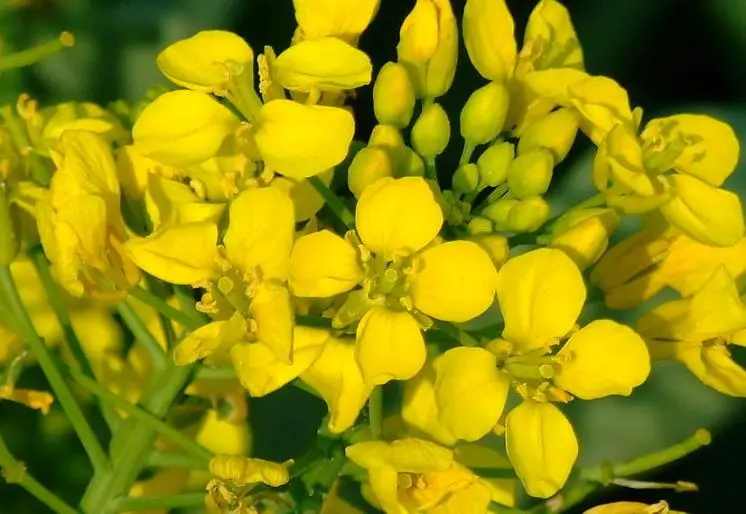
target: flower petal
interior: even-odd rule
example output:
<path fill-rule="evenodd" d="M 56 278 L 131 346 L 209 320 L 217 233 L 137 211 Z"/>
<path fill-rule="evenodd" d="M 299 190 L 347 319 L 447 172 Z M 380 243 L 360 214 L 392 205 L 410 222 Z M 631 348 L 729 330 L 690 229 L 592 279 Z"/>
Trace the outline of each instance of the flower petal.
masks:
<path fill-rule="evenodd" d="M 166 227 L 145 238 L 132 238 L 125 242 L 124 247 L 131 259 L 143 270 L 169 283 L 190 285 L 217 277 L 216 265 L 217 253 L 217 228 L 215 224 L 207 222 L 200 222 Z"/>
<path fill-rule="evenodd" d="M 256 336 L 258 340 L 272 350 L 279 359 L 288 364 L 292 363 L 293 346 L 294 311 L 288 290 L 283 286 L 279 286 L 265 282 L 258 286 L 250 305 L 250 313 L 256 324 Z"/>
<path fill-rule="evenodd" d="M 381 0 L 359 0 L 354 3 L 350 3 L 345 0 L 293 0 L 295 16 L 305 39 L 314 39 L 329 36 L 334 36 L 352 42 L 363 32 L 377 12 Z"/>
<path fill-rule="evenodd" d="M 439 411 L 435 390 L 435 371 L 430 358 L 417 376 L 405 382 L 402 402 L 401 417 L 414 434 L 418 431 L 428 435 L 431 439 L 440 444 L 451 446 L 457 442 L 457 438 L 450 432 L 440 420 Z"/>
<path fill-rule="evenodd" d="M 497 370 L 497 359 L 493 354 L 481 348 L 459 347 L 450 350 L 435 360 L 434 365 L 436 375 L 435 382 L 435 395 L 439 410 L 439 419 L 448 430 L 457 438 L 472 441 L 479 439 L 488 433 L 497 423 L 503 411 L 509 390 L 509 377 Z"/>
<path fill-rule="evenodd" d="M 381 307 L 374 307 L 365 314 L 358 325 L 357 335 L 356 357 L 366 383 L 370 385 L 380 385 L 392 380 L 407 380 L 417 374 L 424 364 L 426 357 L 425 343 L 417 321 L 408 312 L 397 312 Z"/>
<path fill-rule="evenodd" d="M 505 323 L 503 338 L 519 346 L 523 350 L 535 349 L 551 343 L 553 339 L 566 335 L 573 327 L 582 309 L 586 296 L 586 292 L 582 277 L 578 269 L 571 259 L 562 251 L 553 249 L 537 249 L 511 259 L 499 270 L 497 281 L 497 296 Z"/>
<path fill-rule="evenodd" d="M 522 60 L 531 61 L 533 69 L 562 68 L 572 68 L 583 69 L 584 65 L 583 53 L 574 28 L 567 8 L 558 1 L 554 0 L 542 0 L 536 5 L 529 18 L 525 31 L 523 44 L 519 57 Z"/>
<path fill-rule="evenodd" d="M 188 334 L 174 349 L 174 361 L 178 366 L 186 365 L 210 356 L 240 340 L 243 335 L 237 319 L 240 315 L 225 321 L 214 321 Z"/>
<path fill-rule="evenodd" d="M 264 278 L 277 279 L 283 281 L 287 278 L 289 262 L 295 227 L 293 205 L 287 194 L 275 188 L 251 188 L 242 192 L 232 203 L 230 209 L 230 222 L 224 238 L 224 242 L 228 259 L 244 271 L 248 271 L 255 267 L 260 268 Z"/>
<path fill-rule="evenodd" d="M 441 320 L 453 322 L 465 322 L 482 314 L 494 301 L 497 272 L 488 254 L 478 244 L 467 241 L 451 241 L 425 250 L 420 256 L 415 274 L 410 280 L 412 298 L 417 309 L 428 315 Z"/>
<path fill-rule="evenodd" d="M 506 446 L 508 455 L 528 494 L 534 497 L 547 498 L 555 494 L 564 485 L 577 458 L 578 452 L 578 443 L 572 426 L 559 409 L 550 403 L 525 400 L 508 414 L 506 421 Z"/>
<path fill-rule="evenodd" d="M 372 252 L 388 256 L 399 255 L 408 255 L 421 249 L 433 240 L 440 230 L 443 223 L 443 214 L 432 191 L 426 181 L 419 177 L 408 177 L 397 179 L 383 178 L 368 186 L 360 196 L 356 209 L 356 227 L 362 241 Z"/>
<path fill-rule="evenodd" d="M 727 348 L 723 345 L 704 345 L 700 343 L 679 342 L 675 343 L 660 343 L 662 344 L 675 344 L 675 359 L 682 362 L 702 383 L 723 394 L 736 397 L 746 397 L 746 371 L 733 360 Z"/>
<path fill-rule="evenodd" d="M 303 236 L 296 241 L 290 257 L 290 274 L 289 283 L 294 295 L 302 297 L 312 297 L 321 298 L 330 297 L 351 290 L 362 280 L 364 272 L 360 264 L 358 253 L 350 244 L 341 237 L 328 230 L 324 230 Z"/>
<path fill-rule="evenodd" d="M 387 466 L 394 467 L 397 471 L 407 473 L 423 473 L 448 469 L 454 463 L 454 456 L 451 450 L 428 441 L 416 438 L 404 438 L 388 443 L 381 441 L 367 441 L 351 445 L 346 448 L 346 455 L 354 463 L 367 469 L 374 469 Z"/>
<path fill-rule="evenodd" d="M 568 359 L 559 366 L 559 372 L 554 378 L 554 382 L 561 388 L 582 399 L 588 400 L 611 395 L 629 396 L 634 388 L 643 383 L 650 373 L 650 358 L 645 343 L 639 335 L 630 328 L 610 320 L 596 320 L 574 334 L 557 355 L 561 359 Z"/>
<path fill-rule="evenodd" d="M 270 187 L 275 187 L 287 193 L 290 197 L 294 205 L 295 218 L 296 222 L 306 221 L 313 217 L 325 205 L 325 200 L 311 184 L 308 180 L 281 176 L 276 176 L 271 182 Z M 334 169 L 330 169 L 317 175 L 328 188 L 334 175 Z"/>
<path fill-rule="evenodd" d="M 327 404 L 330 415 L 328 427 L 332 433 L 341 433 L 353 425 L 370 394 L 372 388 L 365 384 L 360 370 L 355 359 L 355 346 L 353 341 L 332 337 L 327 342 L 319 357 L 300 377 L 305 382 L 315 389 L 322 397 Z"/>
<path fill-rule="evenodd" d="M 319 356 L 330 335 L 326 330 L 296 326 L 293 335 L 294 344 L 293 363 L 287 364 L 279 360 L 268 347 L 260 343 L 244 343 L 236 345 L 231 348 L 231 357 L 239 379 L 251 396 L 260 397 L 275 391 L 294 379 L 307 370 Z"/>
<path fill-rule="evenodd" d="M 342 162 L 345 158 L 354 134 L 355 125 L 352 115 L 346 110 L 334 107 L 304 105 L 293 101 L 278 99 L 269 102 L 262 107 L 254 136 L 258 149 L 267 167 L 284 175 L 297 178 L 303 178 L 317 175 Z"/>

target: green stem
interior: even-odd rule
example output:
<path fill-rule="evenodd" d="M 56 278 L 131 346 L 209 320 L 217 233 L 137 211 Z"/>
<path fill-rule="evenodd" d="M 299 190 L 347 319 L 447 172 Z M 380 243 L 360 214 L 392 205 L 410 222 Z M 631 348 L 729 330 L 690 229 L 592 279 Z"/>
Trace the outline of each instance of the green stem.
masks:
<path fill-rule="evenodd" d="M 157 312 L 180 324 L 190 330 L 195 330 L 203 326 L 205 322 L 202 316 L 196 316 L 180 310 L 172 306 L 148 291 L 140 287 L 135 287 L 128 292 L 131 296 L 153 308 Z"/>
<path fill-rule="evenodd" d="M 424 158 L 425 164 L 425 168 L 424 172 L 425 178 L 429 179 L 433 181 L 438 185 L 437 170 L 435 158 Z"/>
<path fill-rule="evenodd" d="M 342 199 L 335 194 L 318 176 L 313 176 L 308 179 L 309 182 L 314 188 L 324 199 L 329 207 L 339 219 L 344 224 L 346 228 L 350 230 L 354 229 L 355 224 L 353 215 L 345 205 Z"/>
<path fill-rule="evenodd" d="M 41 44 L 35 47 L 4 56 L 0 60 L 0 73 L 12 69 L 28 66 L 35 63 L 44 58 L 54 54 L 65 48 L 72 47 L 75 41 L 74 36 L 68 32 L 62 32 L 59 37 Z"/>
<path fill-rule="evenodd" d="M 33 147 L 29 140 L 24 122 L 19 117 L 12 106 L 5 106 L 0 109 L 0 114 L 10 135 L 17 152 L 23 157 L 25 157 L 29 165 L 31 178 L 40 185 L 47 187 L 51 184 L 52 171 L 46 162 L 40 156 L 33 153 Z"/>
<path fill-rule="evenodd" d="M 136 511 L 167 508 L 204 508 L 205 502 L 205 493 L 201 492 L 199 493 L 187 493 L 175 495 L 160 495 L 137 497 L 122 497 L 118 498 L 113 501 L 113 511 L 117 512 Z"/>
<path fill-rule="evenodd" d="M 175 467 L 191 469 L 204 469 L 206 465 L 205 458 L 178 452 L 153 451 L 149 454 L 145 464 L 146 467 L 157 468 L 168 468 Z"/>
<path fill-rule="evenodd" d="M 383 400 L 382 387 L 377 385 L 372 391 L 368 401 L 369 427 L 370 425 L 371 437 L 374 439 L 381 439 L 382 435 L 383 411 Z"/>
<path fill-rule="evenodd" d="M 78 436 L 96 471 L 106 470 L 110 467 L 107 455 L 86 418 L 71 389 L 56 364 L 52 353 L 37 333 L 32 321 L 18 293 L 15 282 L 8 267 L 0 268 L 0 286 L 8 302 L 8 310 L 14 315 L 20 335 L 36 358 L 54 393 Z"/>
<path fill-rule="evenodd" d="M 465 139 L 459 162 L 459 166 L 469 163 L 470 160 L 475 150 L 475 145 Z"/>
<path fill-rule="evenodd" d="M 118 304 L 116 308 L 117 312 L 122 318 L 125 324 L 130 330 L 134 336 L 137 342 L 143 345 L 143 346 L 148 353 L 154 366 L 158 369 L 162 369 L 165 366 L 166 354 L 161 346 L 149 330 L 145 324 L 135 312 L 133 308 L 125 301 Z"/>
<path fill-rule="evenodd" d="M 20 486 L 43 503 L 53 511 L 58 514 L 78 514 L 78 511 L 69 505 L 52 492 L 45 487 L 26 471 L 25 465 L 21 462 L 15 459 L 6 446 L 0 435 L 0 467 L 2 470 L 2 477 L 10 484 L 16 484 Z"/>

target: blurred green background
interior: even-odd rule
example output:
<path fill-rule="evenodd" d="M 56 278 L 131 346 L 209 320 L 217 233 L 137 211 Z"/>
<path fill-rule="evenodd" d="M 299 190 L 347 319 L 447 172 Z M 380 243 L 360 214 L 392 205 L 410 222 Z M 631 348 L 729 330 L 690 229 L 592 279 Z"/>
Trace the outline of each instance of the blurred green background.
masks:
<path fill-rule="evenodd" d="M 31 68 L 0 75 L 0 101 L 13 103 L 21 91 L 29 92 L 45 105 L 68 100 L 92 100 L 104 105 L 120 98 L 133 101 L 141 98 L 148 87 L 163 80 L 154 64 L 157 52 L 168 43 L 207 28 L 231 29 L 245 38 L 258 53 L 265 44 L 284 49 L 295 27 L 290 0 L 0 0 L 0 36 L 3 52 L 13 52 L 57 36 L 63 29 L 74 32 L 78 45 Z M 644 106 L 646 119 L 677 110 L 714 114 L 733 124 L 743 141 L 746 136 L 746 0 L 567 0 L 591 73 L 609 75 L 626 87 L 634 105 Z M 699 514 L 745 512 L 746 403 L 707 390 L 677 364 L 658 364 L 648 382 L 630 399 L 613 398 L 594 402 L 573 402 L 568 409 L 581 441 L 581 464 L 594 465 L 605 459 L 618 460 L 649 452 L 688 437 L 700 426 L 714 431 L 714 444 L 652 475 L 650 479 L 691 481 L 700 485 L 700 493 L 647 492 L 613 488 L 572 512 L 581 512 L 593 503 L 625 499 L 651 502 L 666 498 L 676 509 Z M 59 408 L 43 419 L 26 408 L 3 401 L 0 405 L 0 430 L 14 452 L 40 480 L 72 503 L 76 501 L 91 471 Z M 251 416 L 257 456 L 282 459 L 298 455 L 308 445 L 324 413 L 323 403 L 294 388 L 251 402 Z M 415 0 L 383 0 L 380 13 L 359 43 L 377 67 L 394 58 L 399 26 Z M 559 173 L 553 195 L 561 203 L 589 196 L 589 144 L 583 140 Z M 472 68 L 462 48 L 457 81 L 443 102 L 454 121 L 467 95 L 484 82 Z M 31 514 L 48 512 L 22 490 L 0 482 L 0 514 Z M 361 90 L 355 102 L 358 120 L 358 139 L 366 139 L 373 125 L 370 88 Z M 520 36 L 534 1 L 509 1 Z M 742 164 L 729 185 L 746 194 L 746 170 Z M 439 169 L 452 170 L 461 148 L 454 148 Z M 27 373 L 21 383 L 44 383 L 39 374 Z M 463 9 L 463 1 L 452 0 L 458 16 Z"/>

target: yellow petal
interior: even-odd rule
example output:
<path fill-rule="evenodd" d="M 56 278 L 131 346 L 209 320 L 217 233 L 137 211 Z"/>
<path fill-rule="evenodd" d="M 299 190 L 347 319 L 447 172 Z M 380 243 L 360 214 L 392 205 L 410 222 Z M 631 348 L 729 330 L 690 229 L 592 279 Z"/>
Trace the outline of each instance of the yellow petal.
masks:
<path fill-rule="evenodd" d="M 600 505 L 585 511 L 583 514 L 676 514 L 669 510 L 666 502 L 662 501 L 656 504 L 652 505 L 636 502 L 628 502 L 617 502 Z"/>
<path fill-rule="evenodd" d="M 558 386 L 579 398 L 587 400 L 612 395 L 628 396 L 633 389 L 645 381 L 650 372 L 650 359 L 645 343 L 640 336 L 628 327 L 609 320 L 596 320 L 575 333 L 557 354 L 561 363 L 558 374 L 554 376 L 554 381 Z"/>
<path fill-rule="evenodd" d="M 298 239 L 293 247 L 290 259 L 290 274 L 289 283 L 294 295 L 302 297 L 314 297 L 321 298 L 330 297 L 351 290 L 362 280 L 364 272 L 360 263 L 358 253 L 350 244 L 341 237 L 327 230 L 323 230 L 312 234 L 305 235 Z"/>
<path fill-rule="evenodd" d="M 736 167 L 739 157 L 739 142 L 732 128 L 727 124 L 709 116 L 690 114 L 680 114 L 663 118 L 652 119 L 645 127 L 640 139 L 659 145 L 663 142 L 667 150 L 675 145 L 680 151 L 673 161 L 671 166 L 678 171 L 692 176 L 704 181 L 713 186 L 720 186 Z"/>
<path fill-rule="evenodd" d="M 110 146 L 102 136 L 93 132 L 68 130 L 62 134 L 55 148 L 59 153 L 55 161 L 59 170 L 64 176 L 60 181 L 66 186 L 52 190 L 53 200 L 55 205 L 74 199 L 76 195 L 93 194 L 102 196 L 108 207 L 118 211 L 120 188 L 115 163 Z"/>
<path fill-rule="evenodd" d="M 678 174 L 666 177 L 675 196 L 659 209 L 669 222 L 697 241 L 714 246 L 731 246 L 737 243 L 744 235 L 744 222 L 741 203 L 737 195 L 724 189 L 716 188 L 695 178 L 685 175 Z"/>
<path fill-rule="evenodd" d="M 661 343 L 663 344 L 675 344 L 675 358 L 684 363 L 687 367 L 702 383 L 723 394 L 738 397 L 746 397 L 746 371 L 733 360 L 727 348 L 723 344 L 705 345 L 698 343 L 678 342 L 680 343 Z"/>
<path fill-rule="evenodd" d="M 293 363 L 289 364 L 280 361 L 268 347 L 260 343 L 244 343 L 236 345 L 231 348 L 231 357 L 239 379 L 244 388 L 248 390 L 250 395 L 257 397 L 266 395 L 280 388 L 297 377 L 308 369 L 318 357 L 330 336 L 326 330 L 307 327 L 295 327 L 293 335 L 294 344 Z"/>
<path fill-rule="evenodd" d="M 164 49 L 157 57 L 157 64 L 162 73 L 175 84 L 193 90 L 224 95 L 233 74 L 244 66 L 253 66 L 253 52 L 249 45 L 239 36 L 231 32 L 216 30 L 200 31 L 193 36 L 173 43 Z"/>
<path fill-rule="evenodd" d="M 116 157 L 117 175 L 125 194 L 131 198 L 140 199 L 145 195 L 151 175 L 171 178 L 175 172 L 173 169 L 139 154 L 135 149 L 133 145 L 128 145 L 119 149 Z"/>
<path fill-rule="evenodd" d="M 467 0 L 464 11 L 463 20 L 463 37 L 469 57 L 474 66 L 481 75 L 488 80 L 498 82 L 504 82 L 513 75 L 516 60 L 517 48 L 513 18 L 504 0 Z"/>
<path fill-rule="evenodd" d="M 330 417 L 327 428 L 333 433 L 341 433 L 353 425 L 371 393 L 371 387 L 365 384 L 360 370 L 355 359 L 355 346 L 353 341 L 332 337 L 327 342 L 318 358 L 300 377 L 305 382 L 315 389 L 322 397 L 328 406 Z"/>
<path fill-rule="evenodd" d="M 290 364 L 293 357 L 293 339 L 294 311 L 288 290 L 283 286 L 278 286 L 268 282 L 264 282 L 257 287 L 251 300 L 250 309 L 250 315 L 256 323 L 256 336 L 258 340 L 272 350 L 281 361 Z"/>
<path fill-rule="evenodd" d="M 283 191 L 289 195 L 294 205 L 295 221 L 299 222 L 308 220 L 318 213 L 325 204 L 325 200 L 311 184 L 308 180 L 281 176 L 276 176 L 270 184 L 270 187 L 274 187 Z M 318 176 L 326 186 L 330 185 L 334 174 L 334 170 L 330 169 L 318 175 Z"/>
<path fill-rule="evenodd" d="M 508 470 L 513 467 L 506 455 L 488 446 L 477 443 L 465 443 L 454 449 L 455 458 L 458 463 L 469 468 L 497 469 Z M 482 478 L 481 482 L 489 489 L 493 501 L 509 507 L 514 507 L 516 503 L 516 487 L 517 481 L 513 479 L 496 479 Z"/>
<path fill-rule="evenodd" d="M 143 270 L 169 283 L 190 285 L 216 277 L 217 239 L 217 228 L 215 224 L 207 222 L 200 222 L 166 227 L 145 238 L 134 238 L 127 240 L 124 246 L 130 258 Z"/>
<path fill-rule="evenodd" d="M 467 241 L 451 241 L 428 249 L 420 255 L 415 274 L 410 280 L 410 291 L 416 308 L 428 315 L 441 320 L 455 322 L 464 322 L 479 316 L 492 304 L 495 294 L 496 271 L 488 254 L 478 244 Z"/>
<path fill-rule="evenodd" d="M 178 344 L 174 351 L 174 360 L 176 364 L 180 366 L 189 364 L 201 359 L 208 357 L 222 349 L 226 348 L 240 339 L 242 335 L 237 327 L 239 320 L 235 317 L 228 321 L 217 321 L 209 323 L 189 334 Z"/>
<path fill-rule="evenodd" d="M 369 441 L 353 444 L 346 448 L 345 453 L 352 462 L 369 470 L 387 466 L 390 466 L 403 473 L 423 473 L 448 469 L 453 463 L 453 452 L 432 442 L 415 438 L 404 438 L 388 443 L 381 441 Z"/>
<path fill-rule="evenodd" d="M 184 167 L 200 163 L 215 156 L 226 137 L 238 126 L 239 120 L 229 109 L 219 103 L 207 94 L 184 90 L 179 90 L 166 93 L 158 97 L 144 109 L 134 125 L 132 135 L 136 150 L 142 155 L 174 167 Z"/>
<path fill-rule="evenodd" d="M 54 401 L 54 397 L 50 394 L 46 392 L 26 389 L 19 389 L 6 385 L 0 386 L 0 399 L 10 400 L 27 406 L 30 408 L 39 410 L 44 415 L 48 414 Z"/>
<path fill-rule="evenodd" d="M 446 488 L 445 498 L 437 504 L 427 510 L 428 514 L 459 514 L 465 512 L 472 512 L 476 513 L 489 512 L 488 508 L 491 501 L 492 501 L 491 492 L 487 485 L 481 481 L 473 481 L 465 487 L 457 489 L 452 492 L 448 493 Z M 450 486 L 454 488 L 463 483 L 463 477 L 454 477 L 455 483 Z"/>
<path fill-rule="evenodd" d="M 289 482 L 289 476 L 286 462 L 282 464 L 264 460 L 230 455 L 217 455 L 210 460 L 209 468 L 212 475 L 225 480 L 229 480 L 239 486 L 261 483 L 276 487 Z"/>
<path fill-rule="evenodd" d="M 517 345 L 523 350 L 535 349 L 552 343 L 554 339 L 564 336 L 572 329 L 582 309 L 586 296 L 585 288 L 581 274 L 570 258 L 563 251 L 552 249 L 537 249 L 511 259 L 499 270 L 497 281 L 497 295 L 500 307 L 505 323 L 503 338 Z"/>
<path fill-rule="evenodd" d="M 421 249 L 433 240 L 440 230 L 443 223 L 443 214 L 431 189 L 423 178 L 415 177 L 406 177 L 401 179 L 383 178 L 367 187 L 361 195 L 356 208 L 356 227 L 362 241 L 373 252 L 387 256 L 411 254 Z"/>
<path fill-rule="evenodd" d="M 230 222 L 224 238 L 224 242 L 228 259 L 233 263 L 246 272 L 256 267 L 260 269 L 264 278 L 286 280 L 288 273 L 289 261 L 295 226 L 292 202 L 286 194 L 275 188 L 251 188 L 242 192 L 232 203 L 230 209 Z"/>
<path fill-rule="evenodd" d="M 459 347 L 450 350 L 435 360 L 434 367 L 436 375 L 435 384 L 435 393 L 439 411 L 439 417 L 444 426 L 457 438 L 469 441 L 474 441 L 486 435 L 497 423 L 503 411 L 509 389 L 509 378 L 498 370 L 496 357 L 491 353 L 481 348 Z"/>
<path fill-rule="evenodd" d="M 457 439 L 445 426 L 440 420 L 439 411 L 435 391 L 435 371 L 429 358 L 423 368 L 417 376 L 405 382 L 402 403 L 401 417 L 414 434 L 418 431 L 428 435 L 435 442 L 448 446 L 455 445 Z"/>
<path fill-rule="evenodd" d="M 274 80 L 287 90 L 306 92 L 316 89 L 323 91 L 354 89 L 370 83 L 372 72 L 372 63 L 364 52 L 341 40 L 333 37 L 326 37 L 318 39 L 303 41 L 290 47 L 278 56 L 273 66 Z"/>
<path fill-rule="evenodd" d="M 341 163 L 346 156 L 354 133 L 355 126 L 353 116 L 346 110 L 334 107 L 304 105 L 292 101 L 279 99 L 271 101 L 262 107 L 254 136 L 257 146 L 266 165 L 281 174 L 297 178 L 308 177 L 319 174 Z"/>
<path fill-rule="evenodd" d="M 381 0 L 359 0 L 353 4 L 345 0 L 293 0 L 296 19 L 305 39 L 314 39 L 329 36 L 338 37 L 352 43 L 364 31 L 375 15 Z"/>
<path fill-rule="evenodd" d="M 388 514 L 391 513 L 401 514 L 403 509 L 398 500 L 398 474 L 396 469 L 392 466 L 382 466 L 380 467 L 370 468 L 368 472 L 368 477 L 373 497 L 382 510 Z M 352 460 L 348 452 L 348 457 Z"/>
<path fill-rule="evenodd" d="M 547 498 L 553 495 L 563 487 L 577 458 L 578 452 L 578 443 L 572 426 L 559 409 L 552 404 L 525 400 L 508 414 L 506 421 L 506 446 L 508 455 L 528 494 L 535 497 Z"/>
<path fill-rule="evenodd" d="M 542 0 L 536 5 L 529 18 L 525 31 L 523 45 L 519 56 L 521 60 L 530 61 L 533 69 L 564 68 L 571 68 L 584 69 L 583 53 L 568 11 L 561 3 L 555 0 Z"/>
<path fill-rule="evenodd" d="M 397 312 L 381 307 L 375 307 L 366 313 L 360 321 L 357 332 L 356 358 L 366 383 L 370 385 L 380 385 L 392 380 L 407 380 L 417 374 L 424 364 L 426 356 L 425 343 L 417 322 L 408 312 Z"/>

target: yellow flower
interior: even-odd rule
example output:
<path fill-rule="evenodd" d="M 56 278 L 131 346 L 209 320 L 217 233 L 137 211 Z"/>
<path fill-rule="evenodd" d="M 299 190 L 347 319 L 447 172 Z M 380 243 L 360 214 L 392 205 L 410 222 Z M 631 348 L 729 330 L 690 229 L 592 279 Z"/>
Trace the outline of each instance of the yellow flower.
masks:
<path fill-rule="evenodd" d="M 652 309 L 638 320 L 637 329 L 647 339 L 652 357 L 660 359 L 665 358 L 679 360 L 704 384 L 724 394 L 741 397 L 746 396 L 746 372 L 731 359 L 728 345 L 746 346 L 746 307 L 739 298 L 735 282 L 724 267 L 720 266 L 712 274 L 702 288 L 689 298 L 667 302 Z"/>
<path fill-rule="evenodd" d="M 655 504 L 650 505 L 637 502 L 616 502 L 597 506 L 585 511 L 584 514 L 684 514 L 677 511 L 670 510 L 668 505 L 664 500 Z"/>
<path fill-rule="evenodd" d="M 109 146 L 101 136 L 92 132 L 78 131 L 67 131 L 62 136 L 54 154 L 57 170 L 52 179 L 49 192 L 37 206 L 37 225 L 44 250 L 52 265 L 55 276 L 66 290 L 75 296 L 90 295 L 99 299 L 121 299 L 129 288 L 138 283 L 139 275 L 135 266 L 124 254 L 122 246 L 127 236 L 119 205 L 120 193 L 115 164 Z"/>
<path fill-rule="evenodd" d="M 257 512 L 254 507 L 257 501 L 251 494 L 252 489 L 259 484 L 265 484 L 272 487 L 278 487 L 286 484 L 289 480 L 288 468 L 293 462 L 277 463 L 260 459 L 229 455 L 217 455 L 210 460 L 209 468 L 211 473 L 215 478 L 208 483 L 206 503 L 209 512 Z"/>
<path fill-rule="evenodd" d="M 13 385 L 5 384 L 0 387 L 0 400 L 8 400 L 23 404 L 33 409 L 39 410 L 42 414 L 46 415 L 49 411 L 54 401 L 54 397 L 48 392 L 26 389 L 16 389 Z"/>
<path fill-rule="evenodd" d="M 380 0 L 362 0 L 352 3 L 345 0 L 293 0 L 295 15 L 303 40 L 314 39 L 330 36 L 338 38 L 355 45 L 360 35 L 367 27 L 375 15 L 380 5 Z"/>
<path fill-rule="evenodd" d="M 586 400 L 611 395 L 627 395 L 645 380 L 650 370 L 649 357 L 643 340 L 632 330 L 609 320 L 597 320 L 574 332 L 574 327 L 585 300 L 585 290 L 581 274 L 570 258 L 561 251 L 553 249 L 538 249 L 508 260 L 500 269 L 497 279 L 497 297 L 505 324 L 501 339 L 489 343 L 486 348 L 462 347 L 451 349 L 434 360 L 434 395 L 418 400 L 431 402 L 434 397 L 437 418 L 453 438 L 474 441 L 485 435 L 496 426 L 503 412 L 510 386 L 514 385 L 525 401 L 507 415 L 506 435 L 510 458 L 528 494 L 548 498 L 563 486 L 577 457 L 577 443 L 570 423 L 550 401 L 567 402 L 573 395 Z M 543 436 L 551 444 L 537 444 Z M 555 352 L 560 342 L 565 343 Z"/>
<path fill-rule="evenodd" d="M 138 200 L 144 198 L 150 175 L 152 174 L 166 178 L 172 178 L 177 174 L 175 169 L 143 156 L 139 154 L 133 145 L 128 145 L 121 148 L 115 153 L 117 169 L 117 175 L 122 189 L 126 197 Z"/>
<path fill-rule="evenodd" d="M 456 462 L 452 451 L 424 440 L 411 438 L 397 440 L 390 443 L 379 441 L 371 441 L 353 444 L 346 448 L 346 454 L 350 460 L 366 469 L 374 498 L 382 509 L 388 514 L 402 514 L 418 512 L 441 514 L 460 511 L 464 512 L 485 513 L 492 498 L 492 489 L 467 468 Z"/>
<path fill-rule="evenodd" d="M 229 226 L 223 238 L 223 245 L 218 247 L 218 228 L 213 222 L 199 222 L 173 226 L 165 226 L 146 238 L 133 238 L 125 245 L 129 255 L 143 270 L 170 283 L 193 285 L 207 290 L 197 307 L 214 316 L 217 320 L 191 333 L 175 350 L 175 358 L 178 364 L 185 364 L 207 356 L 217 358 L 234 347 L 256 344 L 265 345 L 281 360 L 289 363 L 292 359 L 293 310 L 285 284 L 294 229 L 293 205 L 287 195 L 274 188 L 252 188 L 243 192 L 231 203 Z"/>
<path fill-rule="evenodd" d="M 400 41 L 397 47 L 398 61 L 407 68 L 418 98 L 436 98 L 445 94 L 451 86 L 455 73 L 458 54 L 458 32 L 457 23 L 449 0 L 417 0 L 414 8 L 405 19 L 400 30 Z"/>
<path fill-rule="evenodd" d="M 343 238 L 325 230 L 300 237 L 293 248 L 290 265 L 290 287 L 298 297 L 325 298 L 352 291 L 334 316 L 333 325 L 340 328 L 358 323 L 356 357 L 367 384 L 382 384 L 393 379 L 409 379 L 418 372 L 425 360 L 425 347 L 420 324 L 428 324 L 427 315 L 446 321 L 459 322 L 470 320 L 485 311 L 493 301 L 495 271 L 488 255 L 475 242 L 459 241 L 431 245 L 443 224 L 443 215 L 430 187 L 423 178 L 408 177 L 400 179 L 382 178 L 363 190 L 356 209 L 356 230 Z"/>

